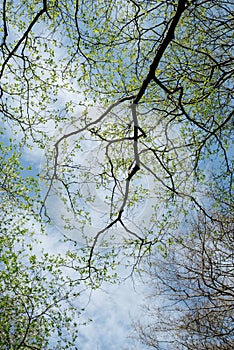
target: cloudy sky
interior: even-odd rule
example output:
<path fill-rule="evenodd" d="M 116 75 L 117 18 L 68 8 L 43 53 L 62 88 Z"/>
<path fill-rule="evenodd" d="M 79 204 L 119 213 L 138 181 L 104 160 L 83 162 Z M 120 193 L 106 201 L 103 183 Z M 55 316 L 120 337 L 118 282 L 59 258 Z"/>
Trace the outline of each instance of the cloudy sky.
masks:
<path fill-rule="evenodd" d="M 90 293 L 90 291 L 84 292 L 81 297 L 77 299 L 76 303 L 78 308 L 85 307 L 85 310 L 78 321 L 78 323 L 87 322 L 88 319 L 93 319 L 87 324 L 79 327 L 79 341 L 78 345 L 80 350 L 112 350 L 121 349 L 132 350 L 133 340 L 129 337 L 132 331 L 131 326 L 132 320 L 139 319 L 142 315 L 141 305 L 145 302 L 144 292 L 147 288 L 139 278 L 134 279 L 134 284 L 130 277 L 119 284 L 104 283 L 100 289 L 95 290 Z M 65 248 L 65 244 L 59 241 L 59 235 L 53 227 L 48 230 L 48 235 L 43 238 L 43 244 L 46 250 L 54 253 L 63 252 Z M 122 267 L 122 273 L 120 268 L 120 274 L 124 277 L 129 273 Z"/>
<path fill-rule="evenodd" d="M 113 285 L 105 283 L 101 289 L 93 291 L 91 295 L 87 292 L 80 300 L 76 300 L 80 308 L 86 306 L 84 314 L 78 322 L 87 321 L 88 318 L 93 320 L 86 325 L 80 327 L 80 336 L 78 345 L 80 350 L 94 350 L 98 349 L 103 350 L 132 349 L 133 340 L 129 337 L 131 333 L 131 320 L 140 317 L 140 306 L 144 301 L 143 293 L 145 287 L 139 279 L 133 282 L 130 278 L 120 284 Z M 32 172 L 35 176 L 40 172 L 43 165 L 44 152 L 33 143 L 30 149 L 26 146 L 23 155 L 23 165 L 27 166 L 30 165 L 34 168 Z M 58 227 L 50 227 L 48 230 L 48 236 L 43 237 L 43 244 L 46 251 L 53 253 L 64 251 L 65 247 L 59 242 L 60 236 L 57 231 Z M 74 96 L 70 93 L 62 92 L 59 96 L 59 100 L 62 106 L 68 101 L 74 98 L 77 100 L 77 95 Z M 54 127 L 53 123 L 48 122 L 46 125 L 41 125 L 40 128 L 45 130 L 49 136 L 56 135 L 57 131 Z M 123 276 L 127 274 L 123 271 Z"/>
<path fill-rule="evenodd" d="M 85 322 L 89 319 L 93 320 L 86 325 L 79 327 L 80 334 L 78 346 L 80 350 L 94 350 L 98 349 L 103 350 L 132 349 L 133 340 L 129 337 L 132 331 L 131 326 L 131 320 L 141 318 L 141 311 L 140 305 L 144 303 L 144 289 L 146 288 L 140 279 L 135 279 L 134 284 L 130 277 L 120 284 L 114 284 L 104 283 L 101 289 L 86 293 L 76 302 L 79 308 L 86 306 L 85 312 L 77 322 Z M 52 253 L 65 252 L 66 246 L 58 240 L 62 237 L 60 228 L 55 225 L 47 228 L 48 235 L 43 238 L 43 245 L 46 250 Z M 43 152 L 35 146 L 30 150 L 26 149 L 23 155 L 25 163 L 33 165 L 35 173 L 40 172 L 40 168 L 43 161 Z M 123 269 L 119 271 L 122 277 L 128 276 L 128 271 Z"/>
<path fill-rule="evenodd" d="M 129 337 L 131 330 L 130 323 L 131 325 L 131 318 L 139 317 L 139 305 L 143 300 L 140 286 L 137 286 L 138 293 L 136 292 L 130 280 L 123 284 L 116 286 L 107 286 L 102 290 L 97 290 L 92 294 L 90 303 L 87 308 L 86 313 L 94 320 L 88 325 L 81 328 L 81 341 L 80 345 L 82 350 L 98 349 L 107 350 L 124 349 L 125 346 L 129 345 L 133 342 Z"/>

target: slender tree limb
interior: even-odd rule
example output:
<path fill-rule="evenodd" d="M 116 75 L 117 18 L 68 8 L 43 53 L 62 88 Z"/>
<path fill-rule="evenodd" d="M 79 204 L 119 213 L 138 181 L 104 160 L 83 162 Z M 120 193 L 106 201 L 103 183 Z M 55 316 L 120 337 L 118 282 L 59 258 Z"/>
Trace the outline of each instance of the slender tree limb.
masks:
<path fill-rule="evenodd" d="M 151 81 L 154 80 L 156 70 L 164 53 L 171 42 L 175 37 L 175 30 L 183 13 L 185 10 L 187 1 L 185 0 L 179 0 L 178 3 L 177 9 L 167 33 L 166 36 L 161 44 L 158 49 L 154 59 L 150 67 L 148 74 L 146 78 L 143 82 L 137 95 L 133 102 L 133 103 L 138 104 L 141 99 L 145 93 L 146 90 Z"/>

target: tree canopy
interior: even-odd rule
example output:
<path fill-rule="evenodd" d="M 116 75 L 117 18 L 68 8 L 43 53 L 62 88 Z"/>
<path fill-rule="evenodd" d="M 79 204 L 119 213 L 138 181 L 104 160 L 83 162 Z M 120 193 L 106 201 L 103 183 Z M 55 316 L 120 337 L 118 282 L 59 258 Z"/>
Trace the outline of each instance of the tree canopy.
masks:
<path fill-rule="evenodd" d="M 148 349 L 179 349 L 183 350 L 190 349 L 232 349 L 234 344 L 233 321 L 233 279 L 233 217 L 228 215 L 221 218 L 220 214 L 216 213 L 217 221 L 213 222 L 207 221 L 201 216 L 187 224 L 186 231 L 174 241 L 173 245 L 168 248 L 168 255 L 166 259 L 157 251 L 150 263 L 146 268 L 150 292 L 148 302 L 144 307 L 146 318 L 142 321 L 134 321 L 134 328 L 138 341 Z"/>
<path fill-rule="evenodd" d="M 46 284 L 39 283 L 41 296 L 63 265 L 78 274 L 71 282 L 71 288 L 83 281 L 96 288 L 104 280 L 116 280 L 115 268 L 124 260 L 124 264 L 130 265 L 132 273 L 139 268 L 139 264 L 144 257 L 151 257 L 157 248 L 167 257 L 168 247 L 176 241 L 192 217 L 202 217 L 202 222 L 219 225 L 233 209 L 233 21 L 234 5 L 232 1 L 196 0 L 161 1 L 121 0 L 105 1 L 20 0 L 15 2 L 3 0 L 1 10 L 0 106 L 1 124 L 1 182 L 2 218 L 1 237 L 3 245 L 1 272 L 8 271 L 12 290 L 0 301 L 7 308 L 9 299 L 20 315 L 23 306 L 26 322 L 32 323 L 32 335 L 38 312 L 29 317 L 27 303 L 31 304 L 31 291 L 27 291 L 26 303 L 22 292 L 20 305 L 15 302 L 14 272 L 7 261 L 15 261 L 22 276 L 22 289 L 29 279 L 33 285 L 39 270 L 44 268 L 48 273 Z M 64 257 L 52 256 L 49 266 L 41 256 L 38 262 L 29 251 L 22 255 L 19 242 L 24 241 L 22 231 L 30 233 L 29 242 L 35 234 L 30 225 L 31 220 L 37 221 L 37 232 L 43 233 L 45 224 L 51 222 L 71 245 Z M 36 147 L 45 153 L 39 171 L 26 158 Z M 23 336 L 17 345 L 19 349 L 27 346 Z M 59 304 L 61 290 L 59 283 L 55 303 Z M 29 335 L 28 349 L 33 346 L 34 336 Z M 4 337 L 18 327 L 10 325 Z M 24 229 L 25 219 L 29 225 Z"/>

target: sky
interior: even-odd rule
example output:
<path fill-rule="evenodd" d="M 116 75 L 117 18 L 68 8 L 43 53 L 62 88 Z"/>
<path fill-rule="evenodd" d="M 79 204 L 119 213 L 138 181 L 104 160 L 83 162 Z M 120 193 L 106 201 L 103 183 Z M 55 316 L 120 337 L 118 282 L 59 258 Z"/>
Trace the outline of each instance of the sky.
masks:
<path fill-rule="evenodd" d="M 137 276 L 133 280 L 129 278 L 118 284 L 113 284 L 105 282 L 99 289 L 91 291 L 87 290 L 83 293 L 74 302 L 78 309 L 85 307 L 85 310 L 77 321 L 80 325 L 78 326 L 79 332 L 78 344 L 79 350 L 115 350 L 117 349 L 128 350 L 132 349 L 133 341 L 130 336 L 133 332 L 131 325 L 133 320 L 137 320 L 143 317 L 141 307 L 146 301 L 145 298 L 147 287 Z M 66 246 L 63 242 L 59 242 L 60 234 L 55 227 L 50 227 L 47 231 L 48 235 L 42 238 L 44 249 L 52 254 L 66 251 Z M 123 268 L 119 268 L 119 274 L 123 277 L 127 276 L 128 272 Z M 87 323 L 88 319 L 93 321 Z M 88 324 L 82 325 L 83 322 Z"/>
<path fill-rule="evenodd" d="M 85 322 L 89 319 L 93 320 L 86 325 L 79 327 L 79 350 L 106 350 L 127 349 L 131 347 L 132 341 L 129 337 L 131 333 L 131 323 L 132 319 L 137 319 L 140 315 L 140 306 L 144 300 L 144 293 L 145 285 L 139 280 L 135 279 L 134 284 L 130 278 L 119 284 L 104 283 L 100 289 L 85 293 L 77 302 L 79 308 L 85 306 L 85 311 L 77 321 L 80 323 Z M 37 145 L 32 143 L 31 148 L 25 147 L 22 156 L 22 163 L 25 167 L 30 165 L 32 168 L 31 175 L 35 176 L 42 171 L 45 155 L 45 151 L 41 150 Z M 62 231 L 55 219 L 55 225 L 51 227 L 47 227 L 47 236 L 40 237 L 43 241 L 43 246 L 47 252 L 53 253 L 64 252 L 65 248 L 60 241 Z M 45 125 L 40 125 L 40 128 L 45 130 L 48 136 L 57 135 L 57 131 L 54 126 L 53 122 L 49 122 Z M 71 94 L 63 93 L 58 97 L 62 106 L 69 100 L 75 97 Z M 98 215 L 97 209 L 100 204 L 99 202 L 94 209 Z M 9 129 L 7 127 L 8 136 L 12 136 Z M 123 270 L 123 276 L 126 276 L 126 271 Z M 17 134 L 13 136 L 17 141 Z M 18 136 L 20 140 L 20 132 Z M 42 187 L 42 195 L 44 190 Z"/>
<path fill-rule="evenodd" d="M 141 306 L 146 303 L 147 286 L 139 279 L 135 275 L 134 284 L 130 278 L 119 284 L 104 283 L 100 289 L 92 291 L 91 296 L 89 291 L 83 294 L 77 301 L 78 308 L 85 307 L 85 311 L 77 322 L 81 323 L 91 319 L 92 321 L 83 326 L 79 326 L 79 350 L 114 350 L 118 349 L 129 350 L 136 349 L 133 345 L 133 340 L 130 336 L 132 332 L 131 324 L 133 320 L 140 320 L 143 316 Z M 58 196 L 54 196 L 48 204 L 53 225 L 47 227 L 47 236 L 43 237 L 43 245 L 46 251 L 52 254 L 65 251 L 66 246 L 59 242 L 63 232 L 62 224 L 59 218 L 62 212 L 67 215 L 66 210 Z M 31 165 L 35 175 L 42 172 L 44 167 L 46 154 L 51 147 L 49 143 L 45 150 L 41 150 L 33 143 L 31 149 L 25 147 L 23 154 L 23 164 L 26 166 Z M 97 224 L 97 227 L 88 227 L 89 233 L 97 232 L 98 223 L 106 208 L 102 201 L 104 201 L 100 195 L 98 201 L 94 203 L 90 209 Z M 48 123 L 39 127 L 44 129 L 48 136 L 52 137 L 52 144 L 59 135 L 67 132 L 71 126 L 67 125 L 60 125 L 59 131 L 55 128 L 53 123 Z M 152 210 L 152 203 L 146 201 L 138 214 L 139 220 L 149 217 Z M 87 151 L 86 158 L 92 157 L 96 150 L 91 144 L 86 143 Z M 63 94 L 59 97 L 61 105 L 64 104 L 69 100 L 73 98 L 72 94 Z M 41 192 L 43 197 L 46 190 L 45 184 L 41 181 Z M 153 185 L 151 178 L 147 178 L 146 181 L 149 188 Z M 127 274 L 123 267 L 119 272 L 124 278 Z M 65 232 L 73 239 L 76 232 L 69 232 Z M 77 119 L 80 111 L 76 110 Z M 85 163 L 85 159 L 81 159 L 81 163 Z M 144 347 L 140 346 L 141 350 Z"/>
<path fill-rule="evenodd" d="M 101 350 L 132 349 L 133 341 L 130 336 L 132 331 L 131 324 L 133 320 L 139 319 L 142 315 L 141 305 L 144 304 L 146 287 L 142 281 L 136 276 L 133 283 L 131 277 L 119 284 L 103 283 L 100 289 L 83 293 L 81 297 L 76 300 L 78 308 L 85 307 L 85 311 L 77 321 L 80 323 L 86 322 L 90 319 L 93 320 L 84 325 L 79 326 L 79 341 L 78 345 L 80 350 L 94 350 L 99 349 Z M 66 245 L 60 241 L 62 234 L 62 228 L 56 225 L 56 216 L 55 218 L 55 224 L 47 227 L 47 236 L 42 237 L 44 249 L 52 254 L 66 251 Z M 36 146 L 32 144 L 32 149 L 25 148 L 23 155 L 23 159 L 26 165 L 32 165 L 34 169 L 35 173 L 40 172 L 43 162 L 44 152 Z M 119 268 L 119 273 L 124 279 L 129 273 L 123 268 Z"/>
<path fill-rule="evenodd" d="M 84 350 L 96 349 L 109 350 L 121 349 L 132 344 L 132 339 L 129 337 L 132 331 L 131 326 L 131 319 L 135 319 L 139 317 L 139 305 L 143 302 L 142 291 L 143 287 L 138 285 L 135 290 L 130 280 L 129 280 L 119 285 L 107 286 L 94 292 L 91 297 L 91 301 L 86 310 L 86 315 L 90 315 L 93 320 L 90 324 L 82 328 L 81 329 L 81 349 Z"/>

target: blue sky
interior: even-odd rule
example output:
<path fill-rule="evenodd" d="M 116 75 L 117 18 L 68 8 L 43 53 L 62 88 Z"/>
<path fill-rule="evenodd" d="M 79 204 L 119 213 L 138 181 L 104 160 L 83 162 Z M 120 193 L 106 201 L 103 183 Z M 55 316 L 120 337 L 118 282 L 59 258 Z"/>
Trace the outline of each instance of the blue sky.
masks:
<path fill-rule="evenodd" d="M 78 321 L 78 323 L 92 319 L 87 325 L 79 327 L 80 333 L 79 343 L 78 345 L 80 350 L 97 350 L 95 349 L 107 350 L 124 349 L 129 343 L 129 349 L 132 341 L 129 337 L 131 330 L 131 319 L 137 319 L 140 310 L 139 307 L 143 300 L 142 291 L 144 287 L 140 281 L 135 281 L 134 285 L 129 277 L 124 283 L 112 285 L 107 283 L 103 284 L 101 289 L 92 291 L 91 298 L 89 292 L 83 294 L 81 298 L 77 300 L 78 308 L 87 306 L 84 313 Z M 44 155 L 44 151 L 38 148 L 36 144 L 31 144 L 32 148 L 25 147 L 22 156 L 22 166 L 32 166 L 32 170 L 29 175 L 35 176 L 40 172 Z M 61 236 L 61 230 L 58 231 L 56 227 L 47 226 L 48 235 L 43 237 L 43 245 L 46 251 L 51 253 L 64 252 L 66 247 L 59 243 Z M 44 129 L 49 137 L 57 133 L 52 122 L 48 122 L 47 125 L 40 125 L 39 127 Z M 68 100 L 73 98 L 72 94 L 63 94 L 60 100 L 63 104 Z M 6 137 L 11 136 L 10 129 L 7 129 L 7 133 Z M 126 276 L 126 271 L 123 270 L 123 276 Z M 19 140 L 20 138 L 20 130 L 19 132 Z"/>
<path fill-rule="evenodd" d="M 129 337 L 132 331 L 131 324 L 132 320 L 140 319 L 142 315 L 141 305 L 145 303 L 145 292 L 147 288 L 139 278 L 135 278 L 134 282 L 129 278 L 119 284 L 103 283 L 100 289 L 92 291 L 88 290 L 75 300 L 75 304 L 78 308 L 85 307 L 85 310 L 76 323 L 88 322 L 89 318 L 93 320 L 84 325 L 79 326 L 79 335 L 78 344 L 79 350 L 94 350 L 99 349 L 101 350 L 132 349 L 133 340 Z M 59 242 L 60 234 L 55 227 L 50 227 L 47 236 L 43 237 L 43 245 L 46 250 L 52 253 L 64 252 L 66 248 L 66 244 Z M 130 271 L 120 267 L 119 272 L 122 277 L 126 277 Z"/>
<path fill-rule="evenodd" d="M 132 331 L 131 324 L 131 320 L 140 318 L 141 311 L 139 306 L 144 303 L 144 290 L 146 288 L 140 279 L 134 279 L 134 283 L 130 278 L 119 284 L 104 283 L 100 289 L 85 292 L 81 297 L 76 300 L 78 308 L 85 307 L 85 311 L 77 321 L 78 323 L 87 322 L 88 319 L 93 319 L 84 326 L 79 326 L 80 337 L 78 345 L 80 350 L 94 350 L 99 349 L 104 350 L 127 349 L 131 349 L 131 345 L 134 341 L 129 337 Z M 58 241 L 62 238 L 61 229 L 55 226 L 47 226 L 48 235 L 43 238 L 43 245 L 46 250 L 51 253 L 63 253 L 66 248 L 66 244 Z M 26 149 L 24 155 L 23 153 L 25 165 L 32 165 L 35 171 L 35 173 L 40 170 L 41 161 L 43 157 L 43 151 L 33 146 L 32 150 Z M 120 275 L 124 278 L 130 273 L 123 268 L 120 268 Z"/>
<path fill-rule="evenodd" d="M 102 290 L 98 290 L 93 293 L 91 301 L 87 308 L 86 313 L 94 320 L 90 324 L 82 328 L 81 329 L 81 350 L 100 349 L 106 349 L 111 350 L 120 349 L 127 345 L 131 345 L 132 341 L 129 337 L 131 331 L 131 319 L 138 318 L 139 309 L 138 308 L 140 303 L 143 302 L 142 292 L 142 287 L 138 286 L 138 294 L 134 289 L 130 280 L 129 280 L 123 284 L 116 286 L 107 286 Z"/>
<path fill-rule="evenodd" d="M 131 332 L 131 320 L 140 317 L 140 305 L 144 302 L 143 291 L 145 287 L 140 280 L 135 279 L 134 282 L 130 278 L 119 284 L 104 283 L 100 289 L 86 292 L 76 301 L 78 308 L 85 307 L 85 311 L 77 321 L 77 323 L 85 322 L 89 319 L 93 320 L 84 326 L 79 326 L 80 336 L 78 345 L 80 350 L 94 350 L 98 349 L 105 350 L 125 349 L 129 344 L 129 350 L 133 340 L 129 336 Z M 48 226 L 47 231 L 48 235 L 39 238 L 43 240 L 43 246 L 47 252 L 53 254 L 61 252 L 64 253 L 67 246 L 59 241 L 62 237 L 61 232 L 56 226 Z M 41 163 L 43 156 L 43 151 L 33 144 L 31 149 L 25 148 L 22 157 L 22 165 L 27 166 L 32 165 L 31 175 L 36 175 L 40 170 Z M 130 272 L 120 268 L 120 275 L 125 278 Z"/>

